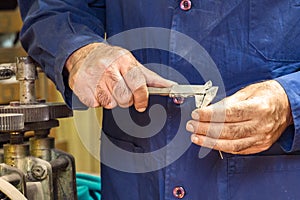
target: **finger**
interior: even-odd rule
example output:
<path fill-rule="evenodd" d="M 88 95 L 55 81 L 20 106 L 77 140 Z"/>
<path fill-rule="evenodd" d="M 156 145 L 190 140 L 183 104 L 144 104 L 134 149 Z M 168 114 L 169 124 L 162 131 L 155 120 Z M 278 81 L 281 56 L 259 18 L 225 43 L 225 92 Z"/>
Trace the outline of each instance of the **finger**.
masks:
<path fill-rule="evenodd" d="M 96 91 L 95 98 L 99 104 L 101 106 L 107 109 L 111 109 L 117 106 L 117 103 L 109 91 L 109 90 L 106 85 L 105 82 L 101 82 L 101 80 L 97 85 L 96 87 Z"/>
<path fill-rule="evenodd" d="M 131 68 L 127 73 L 123 75 L 125 81 L 127 85 L 133 94 L 133 99 L 134 105 L 137 111 L 142 112 L 146 110 L 148 103 L 148 91 L 145 78 L 139 67 L 135 66 L 136 67 Z"/>
<path fill-rule="evenodd" d="M 133 103 L 133 98 L 132 93 L 128 87 L 127 86 L 124 79 L 120 79 L 115 85 L 113 89 L 113 90 L 112 94 L 115 99 L 120 107 L 128 107 L 132 105 Z"/>
<path fill-rule="evenodd" d="M 139 64 L 140 66 L 140 68 L 146 79 L 146 82 L 148 86 L 155 87 L 171 87 L 173 85 L 177 84 L 176 82 L 166 79 L 160 76 L 154 72 L 143 66 L 144 65 Z"/>
<path fill-rule="evenodd" d="M 230 153 L 236 154 L 242 151 L 245 151 L 252 146 L 256 144 L 256 142 L 260 139 L 257 137 L 250 137 L 241 139 L 233 140 L 216 139 L 208 137 L 201 135 L 192 134 L 191 137 L 191 141 L 197 145 L 213 149 L 225 152 Z"/>
<path fill-rule="evenodd" d="M 241 151 L 239 152 L 234 153 L 237 154 L 241 154 L 245 155 L 258 153 L 266 150 L 270 148 L 272 146 L 270 145 L 271 146 L 267 145 L 255 145 L 247 149 Z"/>
<path fill-rule="evenodd" d="M 249 137 L 256 134 L 257 132 L 257 128 L 256 124 L 252 121 L 243 122 L 227 123 L 210 123 L 200 122 L 192 120 L 189 120 L 186 126 L 186 129 L 190 132 L 200 135 L 208 136 L 212 138 L 219 139 L 229 139 L 231 140 L 236 139 L 240 139 L 244 138 Z"/>
<path fill-rule="evenodd" d="M 130 90 L 127 86 L 122 76 L 117 68 L 113 65 L 111 67 L 107 68 L 107 69 L 104 74 L 104 81 L 108 90 L 111 94 L 111 95 L 120 107 L 130 107 L 128 106 L 132 105 L 132 94 Z"/>
<path fill-rule="evenodd" d="M 79 99 L 82 103 L 88 107 L 95 108 L 100 106 L 99 102 L 94 98 L 94 94 L 91 92 L 85 92 L 85 94 L 84 95 L 80 95 L 79 93 L 77 94 Z"/>
<path fill-rule="evenodd" d="M 241 101 L 234 104 L 230 104 L 226 102 L 226 100 L 221 101 L 215 104 L 213 104 L 209 106 L 197 109 L 192 112 L 192 119 L 197 120 L 205 122 L 239 122 L 251 120 L 254 114 L 256 113 L 257 109 L 257 103 L 258 102 L 253 99 L 249 99 L 247 100 Z"/>
<path fill-rule="evenodd" d="M 123 58 L 118 60 L 119 61 L 114 64 L 118 64 L 120 72 L 124 79 L 127 86 L 131 92 L 133 96 L 133 103 L 137 111 L 141 112 L 145 111 L 148 105 L 148 92 L 146 82 L 144 75 L 140 70 L 140 65 L 138 61 L 130 54 L 126 54 Z"/>

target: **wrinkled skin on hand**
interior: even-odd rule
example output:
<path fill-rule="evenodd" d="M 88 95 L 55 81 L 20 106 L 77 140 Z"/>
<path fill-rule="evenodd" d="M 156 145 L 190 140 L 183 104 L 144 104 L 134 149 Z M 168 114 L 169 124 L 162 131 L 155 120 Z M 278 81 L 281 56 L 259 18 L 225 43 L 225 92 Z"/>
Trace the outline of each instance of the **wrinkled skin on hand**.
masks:
<path fill-rule="evenodd" d="M 291 111 L 288 99 L 284 90 L 277 81 L 272 80 L 250 85 L 245 88 L 217 103 L 203 108 L 197 109 L 192 112 L 192 119 L 187 124 L 186 129 L 192 133 L 191 138 L 192 142 L 198 145 L 234 154 L 251 154 L 261 152 L 271 147 L 273 143 L 277 140 L 288 126 L 293 123 Z"/>
<path fill-rule="evenodd" d="M 128 50 L 116 46 L 112 46 L 102 43 L 94 43 L 81 48 L 72 54 L 65 64 L 69 72 L 69 83 L 70 87 L 73 91 L 84 104 L 89 107 L 96 107 L 101 106 L 108 109 L 118 106 L 123 107 L 128 107 L 134 104 L 135 108 L 140 112 L 142 112 L 146 109 L 148 102 L 148 93 L 147 86 L 158 87 L 169 87 L 176 83 L 165 79 L 141 65 Z"/>

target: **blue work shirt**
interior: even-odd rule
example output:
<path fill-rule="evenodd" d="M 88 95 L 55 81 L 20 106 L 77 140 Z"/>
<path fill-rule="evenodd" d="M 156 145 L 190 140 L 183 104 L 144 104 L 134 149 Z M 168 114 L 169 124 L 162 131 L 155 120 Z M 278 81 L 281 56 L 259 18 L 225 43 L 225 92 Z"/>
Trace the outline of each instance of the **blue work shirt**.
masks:
<path fill-rule="evenodd" d="M 221 159 L 217 151 L 206 149 L 190 143 L 190 134 L 185 129 L 185 124 L 190 118 L 190 113 L 196 108 L 192 98 L 186 99 L 183 104 L 176 104 L 169 97 L 150 96 L 148 109 L 143 113 L 139 113 L 132 108 L 107 110 L 103 111 L 103 130 L 101 148 L 101 157 L 102 195 L 103 199 L 128 199 L 132 200 L 161 199 L 176 199 L 180 198 L 192 200 L 205 199 L 300 199 L 300 157 L 297 152 L 300 148 L 300 25 L 300 2 L 296 0 L 229 0 L 225 1 L 211 0 L 191 0 L 191 7 L 185 10 L 180 7 L 181 0 L 116 0 L 112 1 L 92 0 L 81 1 L 67 0 L 54 1 L 46 0 L 19 1 L 24 25 L 21 34 L 21 40 L 24 47 L 28 52 L 43 68 L 46 73 L 55 83 L 68 105 L 74 108 L 81 107 L 77 99 L 68 86 L 68 74 L 64 69 L 65 60 L 77 49 L 92 42 L 102 42 L 105 35 L 109 43 L 129 49 L 140 62 L 164 77 L 185 84 L 203 84 L 208 80 L 212 80 L 213 84 L 219 86 L 218 100 L 233 93 L 250 84 L 266 80 L 275 79 L 281 84 L 287 93 L 292 111 L 294 124 L 287 129 L 276 143 L 267 151 L 253 155 L 234 155 L 222 153 L 225 159 Z"/>

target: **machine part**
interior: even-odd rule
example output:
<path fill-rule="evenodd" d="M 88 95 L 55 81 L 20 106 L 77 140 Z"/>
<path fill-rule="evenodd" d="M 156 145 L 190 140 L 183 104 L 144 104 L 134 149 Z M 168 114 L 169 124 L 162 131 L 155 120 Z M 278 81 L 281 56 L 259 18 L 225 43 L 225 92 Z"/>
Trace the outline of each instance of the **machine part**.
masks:
<path fill-rule="evenodd" d="M 50 161 L 51 165 L 53 168 L 53 183 L 54 199 L 58 200 L 62 200 L 67 199 L 77 200 L 76 176 L 75 163 L 75 161 L 73 156 L 62 151 L 56 149 L 52 149 L 52 160 Z"/>
<path fill-rule="evenodd" d="M 65 153 L 65 152 L 54 149 L 55 145 L 55 141 L 54 138 L 48 137 L 39 137 L 45 134 L 41 133 L 36 134 L 35 132 L 35 137 L 30 138 L 30 153 L 32 156 L 40 158 L 47 161 L 51 164 L 52 169 L 53 183 L 54 199 L 61 200 L 68 199 L 66 198 L 73 199 L 77 199 L 76 185 L 75 166 L 75 161 L 72 155 Z"/>
<path fill-rule="evenodd" d="M 51 152 L 55 147 L 55 142 L 54 138 L 50 137 L 43 138 L 39 138 L 35 136 L 29 139 L 30 145 L 30 154 L 35 157 L 37 157 L 50 162 L 52 160 L 51 158 L 52 154 Z"/>
<path fill-rule="evenodd" d="M 4 163 L 14 167 L 16 167 L 18 166 L 18 162 L 20 159 L 24 159 L 28 156 L 30 155 L 29 152 L 29 145 L 27 144 L 6 144 L 3 146 L 4 152 Z"/>
<path fill-rule="evenodd" d="M 27 192 L 28 190 L 27 195 L 28 199 L 32 199 L 37 200 L 42 199 L 40 200 L 46 199 L 45 194 L 44 196 L 43 191 L 42 184 L 39 182 L 27 182 L 26 186 L 27 188 Z"/>
<path fill-rule="evenodd" d="M 24 115 L 24 121 L 25 123 L 32 122 L 38 122 L 47 121 L 51 119 L 62 118 L 70 117 L 74 115 L 73 114 L 72 110 L 68 108 L 65 104 L 61 103 L 57 103 L 35 104 L 22 104 L 19 102 L 14 101 L 16 102 L 11 102 L 10 105 L 4 106 L 0 106 L 0 114 L 3 113 L 19 113 Z"/>
<path fill-rule="evenodd" d="M 20 160 L 19 164 L 17 167 L 26 174 L 25 176 L 26 178 L 27 194 L 33 197 L 29 199 L 36 200 L 53 200 L 53 187 L 52 182 L 53 184 L 52 175 L 52 171 L 50 163 L 41 159 L 30 156 L 24 159 Z M 39 187 L 32 187 L 33 183 L 36 183 L 34 182 L 39 182 Z M 32 189 L 36 190 L 38 191 L 32 191 Z M 43 194 L 42 196 L 38 194 Z"/>
<path fill-rule="evenodd" d="M 19 80 L 36 80 L 37 78 L 37 72 L 36 68 L 37 64 L 35 63 L 31 57 L 25 56 L 23 57 L 17 57 L 16 67 L 17 67 L 16 79 Z"/>
<path fill-rule="evenodd" d="M 17 68 L 16 79 L 20 81 L 20 102 L 24 104 L 32 103 L 36 103 L 35 85 L 35 81 L 38 77 L 36 67 L 36 63 L 30 58 L 32 57 L 17 57 L 17 62 L 16 64 Z"/>
<path fill-rule="evenodd" d="M 73 115 L 73 111 L 67 107 L 64 103 L 54 103 L 50 102 L 52 103 L 46 103 L 46 104 L 49 108 L 49 118 L 52 119 L 61 118 L 72 117 Z"/>
<path fill-rule="evenodd" d="M 69 160 L 68 159 L 65 155 L 62 155 L 56 158 L 56 159 L 51 161 L 50 163 L 52 167 L 53 172 L 59 172 L 60 170 L 64 170 L 62 171 L 66 170 L 69 164 Z"/>
<path fill-rule="evenodd" d="M 0 80 L 2 80 L 9 79 L 13 77 L 13 75 L 15 75 L 17 70 L 16 63 L 3 63 L 5 64 L 0 64 Z"/>
<path fill-rule="evenodd" d="M 23 144 L 24 140 L 24 134 L 20 132 L 11 132 L 10 135 L 10 143 L 11 145 L 18 144 Z"/>
<path fill-rule="evenodd" d="M 8 142 L 10 138 L 10 134 L 6 132 L 1 132 L 0 130 L 0 147 L 1 149 L 2 145 Z M 0 158 L 0 162 L 1 164 L 1 160 Z M 0 153 L 1 155 L 1 150 Z"/>
<path fill-rule="evenodd" d="M 183 99 L 189 97 L 195 97 L 195 101 L 196 105 L 197 108 L 202 106 L 207 105 L 213 100 L 217 92 L 218 88 L 219 87 L 213 86 L 212 87 L 212 83 L 213 82 L 209 81 L 204 85 L 173 85 L 172 87 L 168 88 L 160 88 L 148 87 L 148 91 L 150 95 L 157 95 L 168 96 L 172 98 L 174 98 L 174 102 L 183 102 Z"/>
<path fill-rule="evenodd" d="M 20 113 L 24 115 L 24 121 L 25 123 L 30 122 L 36 122 L 45 121 L 49 120 L 49 109 L 47 105 L 29 105 L 19 104 L 16 102 L 14 102 L 10 105 L 4 106 L 0 106 L 0 114 L 3 113 Z"/>
<path fill-rule="evenodd" d="M 36 103 L 35 85 L 35 80 L 20 80 L 20 102 L 23 103 L 27 104 L 32 103 Z"/>
<path fill-rule="evenodd" d="M 41 159 L 30 156 L 29 151 L 29 144 L 20 144 L 14 145 L 10 144 L 6 144 L 4 147 L 4 160 L 5 164 L 15 167 L 20 170 L 25 174 L 26 185 L 32 186 L 31 182 L 40 182 L 40 187 L 27 187 L 27 193 L 33 195 L 37 192 L 42 193 L 44 198 L 42 199 L 40 195 L 36 195 L 35 194 L 36 198 L 30 198 L 36 200 L 52 200 L 53 198 L 52 172 L 50 163 Z M 40 189 L 37 191 L 29 191 L 28 188 L 35 189 Z"/>
<path fill-rule="evenodd" d="M 44 180 L 47 176 L 47 170 L 46 166 L 42 165 L 33 165 L 30 172 L 31 176 L 36 180 L 40 181 Z"/>
<path fill-rule="evenodd" d="M 0 80 L 4 80 L 12 78 L 14 76 L 14 72 L 12 70 L 8 69 L 0 69 Z"/>
<path fill-rule="evenodd" d="M 12 200 L 27 200 L 27 198 L 16 188 L 11 184 L 0 177 L 0 191 Z"/>
<path fill-rule="evenodd" d="M 77 199 L 75 168 L 75 160 L 71 155 L 58 150 L 54 149 L 54 139 L 48 137 L 50 129 L 59 125 L 57 118 L 71 117 L 74 113 L 65 104 L 59 103 L 47 103 L 44 101 L 36 100 L 34 83 L 37 78 L 37 64 L 29 57 L 19 57 L 16 63 L 0 64 L 0 80 L 10 78 L 15 74 L 18 81 L 20 81 L 20 102 L 11 102 L 9 106 L 0 106 L 0 114 L 8 114 L 12 113 L 23 114 L 24 127 L 20 130 L 8 130 L 10 139 L 10 144 L 3 145 L 3 153 L 0 152 L 0 160 L 3 155 L 2 162 L 5 162 L 7 166 L 11 165 L 13 169 L 19 170 L 23 173 L 25 178 L 24 184 L 26 188 L 25 192 L 28 198 L 34 200 L 49 200 L 56 199 L 60 200 L 69 199 Z M 34 131 L 34 137 L 30 138 L 30 146 L 23 143 L 23 134 L 28 131 Z M 7 131 L 0 131 L 1 135 L 7 136 Z"/>
<path fill-rule="evenodd" d="M 16 131 L 20 130 L 24 128 L 24 118 L 23 114 L 11 113 L 9 114 L 0 114 L 0 132 Z"/>
<path fill-rule="evenodd" d="M 25 123 L 25 127 L 24 129 L 25 131 L 29 131 L 31 130 L 35 131 L 35 134 L 40 135 L 42 134 L 43 135 L 49 134 L 49 129 L 53 128 L 54 127 L 58 127 L 59 125 L 59 121 L 54 119 L 46 121 L 35 122 L 27 123 Z"/>
<path fill-rule="evenodd" d="M 0 164 L 4 162 L 4 152 L 2 148 L 0 150 Z"/>
<path fill-rule="evenodd" d="M 21 192 L 21 193 L 26 195 L 26 188 L 25 177 L 23 173 L 23 172 L 16 168 L 15 168 L 3 163 L 1 163 L 0 166 L 0 177 L 6 181 L 10 183 Z"/>
<path fill-rule="evenodd" d="M 35 136 L 35 137 L 30 138 L 30 152 L 32 156 L 40 158 L 47 161 L 51 164 L 52 169 L 53 183 L 54 199 L 61 200 L 68 199 L 66 198 L 73 199 L 77 199 L 76 185 L 75 166 L 75 161 L 72 155 L 66 153 L 55 149 L 54 150 L 55 142 L 54 138 L 49 137 L 41 138 Z"/>

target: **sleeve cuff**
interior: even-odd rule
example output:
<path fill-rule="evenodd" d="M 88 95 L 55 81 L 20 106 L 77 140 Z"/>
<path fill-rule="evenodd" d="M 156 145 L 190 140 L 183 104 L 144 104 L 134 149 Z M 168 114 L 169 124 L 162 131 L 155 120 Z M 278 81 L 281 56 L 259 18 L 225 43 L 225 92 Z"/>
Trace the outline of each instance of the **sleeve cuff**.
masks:
<path fill-rule="evenodd" d="M 279 140 L 279 142 L 284 151 L 288 152 L 299 151 L 300 149 L 300 89 L 299 91 L 300 85 L 300 72 L 297 72 L 290 74 L 274 79 L 279 82 L 284 89 L 288 97 L 291 108 L 292 116 L 293 117 L 294 125 L 288 127 L 282 135 Z"/>

